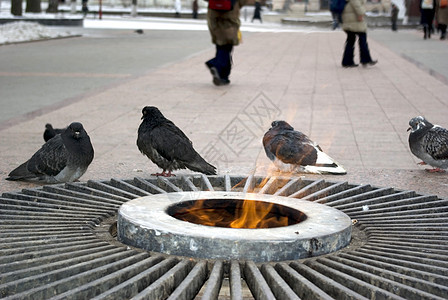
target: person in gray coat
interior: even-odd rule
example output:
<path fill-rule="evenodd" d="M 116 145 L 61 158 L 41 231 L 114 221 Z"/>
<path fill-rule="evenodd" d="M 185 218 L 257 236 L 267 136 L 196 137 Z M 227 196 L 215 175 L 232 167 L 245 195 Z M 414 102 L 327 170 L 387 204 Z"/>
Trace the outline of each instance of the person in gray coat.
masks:
<path fill-rule="evenodd" d="M 356 67 L 359 65 L 354 63 L 354 49 L 357 35 L 358 36 L 360 52 L 360 63 L 364 66 L 374 65 L 379 61 L 375 60 L 372 60 L 367 42 L 367 24 L 365 20 L 365 0 L 348 0 L 342 14 L 342 28 L 347 35 L 342 62 L 342 66 L 346 68 L 352 67 Z"/>

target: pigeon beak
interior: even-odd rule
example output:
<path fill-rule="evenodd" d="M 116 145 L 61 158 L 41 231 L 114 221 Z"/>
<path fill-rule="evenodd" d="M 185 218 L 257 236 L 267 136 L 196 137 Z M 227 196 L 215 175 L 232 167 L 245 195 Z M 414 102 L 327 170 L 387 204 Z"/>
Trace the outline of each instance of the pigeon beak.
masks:
<path fill-rule="evenodd" d="M 75 138 L 79 138 L 80 134 L 79 130 L 78 132 L 77 130 L 74 134 Z"/>
<path fill-rule="evenodd" d="M 413 127 L 409 127 L 407 130 L 407 132 L 411 130 L 412 128 Z"/>

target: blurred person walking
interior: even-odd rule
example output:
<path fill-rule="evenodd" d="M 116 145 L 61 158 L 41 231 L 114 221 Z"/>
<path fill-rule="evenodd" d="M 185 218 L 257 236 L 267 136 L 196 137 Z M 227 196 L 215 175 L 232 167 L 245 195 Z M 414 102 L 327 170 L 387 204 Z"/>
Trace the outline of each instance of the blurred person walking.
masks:
<path fill-rule="evenodd" d="M 347 35 L 342 62 L 342 66 L 346 68 L 355 67 L 359 65 L 354 63 L 354 52 L 356 37 L 358 36 L 360 52 L 360 63 L 365 67 L 374 65 L 379 61 L 375 60 L 372 60 L 367 41 L 367 24 L 365 20 L 365 13 L 366 11 L 365 6 L 366 0 L 349 0 L 346 4 L 342 16 L 342 27 Z"/>
<path fill-rule="evenodd" d="M 394 3 L 392 3 L 391 10 L 391 15 L 392 31 L 397 31 L 397 24 L 399 9 Z"/>
<path fill-rule="evenodd" d="M 262 8 L 259 0 L 256 0 L 255 3 L 255 8 L 253 17 L 251 22 L 255 21 L 253 20 L 255 19 L 259 19 L 261 24 L 262 22 L 261 14 Z"/>
<path fill-rule="evenodd" d="M 213 83 L 218 86 L 227 85 L 230 83 L 229 76 L 231 72 L 232 62 L 232 55 L 233 47 L 239 45 L 241 34 L 239 29 L 240 27 L 240 8 L 245 4 L 246 0 L 209 0 L 207 16 L 208 27 L 212 39 L 212 43 L 216 45 L 216 56 L 205 63 L 213 77 Z"/>
<path fill-rule="evenodd" d="M 436 4 L 435 8 L 437 24 L 438 24 L 438 29 L 440 30 L 441 34 L 440 38 L 441 40 L 445 40 L 446 39 L 446 35 L 448 20 L 448 0 L 436 0 Z"/>
<path fill-rule="evenodd" d="M 437 0 L 421 0 L 420 5 L 421 16 L 421 20 L 420 22 L 423 27 L 424 37 L 423 36 L 424 39 L 431 38 L 431 35 L 434 29 L 433 28 L 433 23 L 435 12 L 436 3 L 435 1 Z"/>

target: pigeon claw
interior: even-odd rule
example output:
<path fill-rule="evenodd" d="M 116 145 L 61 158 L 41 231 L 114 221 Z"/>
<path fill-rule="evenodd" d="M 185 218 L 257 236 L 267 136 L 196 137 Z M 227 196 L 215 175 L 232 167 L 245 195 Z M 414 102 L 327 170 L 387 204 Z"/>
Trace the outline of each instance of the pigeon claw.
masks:
<path fill-rule="evenodd" d="M 435 168 L 431 169 L 426 169 L 427 172 L 432 173 L 445 173 L 446 171 L 442 169 L 438 168 Z"/>
<path fill-rule="evenodd" d="M 170 177 L 176 176 L 176 175 L 171 173 L 171 171 L 168 171 L 168 174 L 165 170 L 161 173 L 155 173 L 150 175 L 155 176 Z"/>

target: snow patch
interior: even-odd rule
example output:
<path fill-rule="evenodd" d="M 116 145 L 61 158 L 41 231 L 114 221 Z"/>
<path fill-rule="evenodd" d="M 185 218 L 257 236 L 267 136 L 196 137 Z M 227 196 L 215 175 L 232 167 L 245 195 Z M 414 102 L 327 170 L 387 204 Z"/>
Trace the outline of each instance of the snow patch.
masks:
<path fill-rule="evenodd" d="M 45 26 L 39 24 L 35 22 L 30 22 L 21 21 L 17 22 L 7 23 L 3 25 L 0 25 L 0 44 L 4 44 L 21 42 L 38 40 L 56 38 L 69 36 L 72 34 L 69 32 L 57 32 L 52 30 Z"/>

